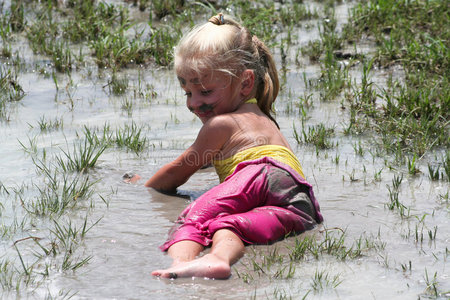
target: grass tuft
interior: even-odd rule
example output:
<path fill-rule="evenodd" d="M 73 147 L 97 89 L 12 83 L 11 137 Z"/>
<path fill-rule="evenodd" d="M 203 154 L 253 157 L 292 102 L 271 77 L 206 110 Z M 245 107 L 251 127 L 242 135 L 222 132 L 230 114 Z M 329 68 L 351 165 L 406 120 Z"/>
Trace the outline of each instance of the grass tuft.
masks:
<path fill-rule="evenodd" d="M 76 171 L 82 173 L 95 166 L 101 154 L 106 150 L 107 146 L 105 145 L 101 145 L 90 142 L 87 138 L 84 141 L 73 144 L 73 150 L 72 152 L 61 150 L 64 154 L 65 158 L 61 155 L 56 155 L 56 160 L 59 167 L 61 167 L 64 172 Z"/>
<path fill-rule="evenodd" d="M 309 126 L 307 132 L 303 126 L 302 131 L 301 137 L 298 133 L 294 124 L 294 137 L 299 144 L 309 144 L 313 145 L 318 149 L 326 149 L 333 148 L 336 144 L 328 139 L 334 135 L 334 128 L 327 128 L 322 122 L 318 125 L 310 127 Z"/>

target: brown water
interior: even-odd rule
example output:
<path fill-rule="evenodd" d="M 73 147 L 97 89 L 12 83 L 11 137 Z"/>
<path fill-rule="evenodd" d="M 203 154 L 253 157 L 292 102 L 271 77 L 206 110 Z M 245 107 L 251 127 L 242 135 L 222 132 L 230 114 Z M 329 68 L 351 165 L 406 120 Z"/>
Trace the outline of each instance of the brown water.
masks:
<path fill-rule="evenodd" d="M 74 72 L 68 89 L 56 89 L 51 77 L 39 74 L 34 65 L 50 70 L 47 59 L 33 55 L 23 44 L 19 53 L 26 63 L 26 69 L 18 78 L 27 95 L 11 110 L 10 121 L 0 123 L 0 180 L 9 189 L 25 187 L 25 199 L 37 194 L 30 184 L 40 179 L 30 156 L 23 151 L 19 141 L 26 145 L 35 144 L 38 152 L 59 153 L 74 141 L 85 125 L 91 128 L 109 123 L 112 128 L 133 122 L 148 129 L 145 133 L 152 146 L 139 156 L 122 150 L 107 149 L 90 175 L 99 180 L 94 197 L 95 207 L 89 212 L 89 224 L 101 219 L 89 232 L 75 256 L 80 257 L 92 256 L 91 262 L 74 272 L 54 272 L 35 288 L 22 286 L 21 295 L 31 298 L 41 298 L 47 295 L 57 296 L 60 291 L 75 293 L 74 299 L 242 299 L 247 298 L 272 299 L 284 296 L 300 299 L 308 293 L 307 299 L 407 299 L 426 298 L 426 273 L 431 280 L 436 272 L 439 291 L 450 291 L 448 256 L 450 243 L 449 204 L 439 196 L 448 193 L 449 183 L 429 181 L 425 165 L 420 168 L 424 172 L 414 177 L 404 175 L 399 197 L 415 217 L 403 219 L 385 206 L 390 201 L 387 187 L 399 170 L 389 170 L 381 157 L 374 158 L 366 151 L 363 156 L 356 155 L 353 145 L 359 142 L 368 146 L 371 138 L 345 136 L 342 132 L 348 120 L 347 112 L 340 109 L 340 101 L 322 102 L 314 94 L 312 107 L 308 112 L 305 126 L 323 123 L 335 127 L 337 148 L 318 152 L 311 146 L 298 145 L 293 136 L 293 123 L 300 131 L 301 123 L 299 114 L 287 113 L 286 107 L 305 93 L 303 74 L 312 79 L 319 76 L 318 66 L 304 64 L 300 67 L 290 64 L 284 87 L 276 104 L 278 123 L 300 160 L 307 178 L 313 185 L 325 219 L 324 224 L 312 232 L 320 238 L 324 235 L 323 229 L 346 230 L 346 243 L 351 244 L 363 235 L 384 243 L 385 250 L 369 251 L 360 258 L 341 261 L 326 255 L 317 260 L 310 257 L 297 265 L 292 279 L 276 279 L 254 272 L 254 280 L 247 284 L 239 275 L 250 269 L 253 252 L 265 253 L 274 249 L 284 252 L 295 242 L 293 237 L 270 246 L 248 247 L 246 256 L 234 266 L 230 280 L 209 280 L 198 278 L 163 280 L 150 276 L 152 270 L 169 266 L 171 260 L 158 249 L 178 214 L 188 203 L 186 199 L 164 195 L 137 185 L 122 183 L 122 174 L 132 170 L 147 179 L 162 165 L 176 157 L 193 141 L 201 125 L 184 106 L 184 97 L 172 71 L 149 67 L 129 69 L 119 74 L 129 78 L 130 85 L 137 86 L 139 80 L 152 85 L 159 96 L 149 101 L 128 95 L 123 97 L 111 96 L 105 88 L 110 72 L 106 70 L 100 73 L 93 67 Z M 44 221 L 26 219 L 28 231 L 0 240 L 0 259 L 18 257 L 12 242 L 23 237 L 44 235 L 48 225 Z M 212 168 L 198 171 L 181 189 L 196 195 L 219 182 Z M 25 214 L 13 194 L 7 195 L 3 193 L 0 210 L 3 225 L 22 220 Z M 341 282 L 334 288 L 329 287 L 317 292 L 311 291 L 314 274 L 325 270 L 330 277 L 337 276 Z M 62 118 L 64 125 L 62 130 L 40 133 L 37 124 L 43 115 L 47 119 Z M 300 46 L 317 37 L 317 29 L 299 31 Z M 31 249 L 36 246 L 30 240 L 19 243 L 26 261 L 33 261 Z M 346 20 L 348 4 L 337 6 L 336 13 L 341 23 Z M 84 209 L 70 216 L 74 222 L 81 222 L 86 214 Z M 375 82 L 382 84 L 387 75 L 381 71 L 372 75 Z M 134 103 L 131 114 L 121 108 L 126 98 Z M 424 242 L 416 242 L 414 238 L 417 226 L 424 235 Z M 70 80 L 67 76 L 59 75 L 59 85 L 64 88 Z M 437 227 L 436 239 L 430 240 L 427 233 Z M 13 291 L 2 294 L 6 298 L 16 298 Z M 413 269 L 405 271 L 401 267 L 410 263 Z M 99 198 L 98 193 L 107 198 L 108 206 Z M 381 178 L 375 181 L 375 174 L 381 170 Z M 332 161 L 339 154 L 339 164 Z M 425 215 L 424 223 L 418 222 Z"/>

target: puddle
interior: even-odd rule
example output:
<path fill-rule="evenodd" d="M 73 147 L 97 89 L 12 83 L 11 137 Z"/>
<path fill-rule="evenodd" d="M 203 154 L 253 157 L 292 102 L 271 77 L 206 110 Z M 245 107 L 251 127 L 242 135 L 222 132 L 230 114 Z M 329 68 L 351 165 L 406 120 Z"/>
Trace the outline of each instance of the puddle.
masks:
<path fill-rule="evenodd" d="M 150 276 L 152 270 L 169 266 L 171 260 L 157 248 L 164 242 L 173 221 L 190 200 L 160 194 L 137 185 L 122 183 L 122 175 L 129 170 L 138 173 L 147 180 L 160 166 L 176 157 L 193 141 L 201 125 L 185 107 L 183 94 L 172 71 L 148 67 L 128 69 L 118 74 L 129 80 L 130 90 L 138 90 L 139 82 L 149 83 L 156 95 L 150 98 L 111 95 L 107 88 L 110 72 L 85 69 L 73 72 L 71 78 L 59 74 L 60 89 L 56 90 L 52 77 L 38 72 L 39 67 L 45 69 L 45 58 L 34 55 L 26 47 L 19 53 L 25 59 L 26 67 L 17 77 L 27 95 L 10 110 L 10 121 L 0 122 L 0 181 L 10 194 L 0 189 L 0 215 L 2 228 L 13 228 L 0 239 L 0 261 L 10 259 L 21 269 L 14 241 L 27 264 L 34 262 L 33 251 L 37 247 L 32 239 L 18 241 L 31 236 L 43 238 L 42 243 L 49 243 L 48 229 L 52 224 L 39 218 L 27 218 L 20 199 L 33 199 L 39 195 L 34 185 L 42 180 L 32 159 L 33 155 L 41 157 L 45 150 L 47 157 L 69 150 L 87 125 L 90 129 L 101 128 L 107 124 L 115 129 L 133 122 L 142 127 L 149 142 L 148 149 L 138 155 L 122 149 L 108 149 L 100 158 L 95 169 L 88 172 L 90 178 L 97 181 L 91 203 L 87 201 L 70 216 L 72 223 L 80 225 L 88 215 L 88 225 L 95 224 L 76 250 L 75 258 L 91 257 L 88 263 L 75 271 L 60 271 L 54 261 L 50 266 L 50 275 L 34 287 L 20 286 L 20 294 L 32 298 L 74 295 L 74 299 L 178 299 L 229 299 L 268 298 L 319 299 L 414 299 L 431 291 L 426 287 L 435 279 L 441 291 L 450 291 L 448 258 L 450 241 L 448 200 L 442 198 L 448 191 L 448 183 L 430 181 L 425 172 L 414 177 L 404 175 L 398 195 L 412 217 L 403 218 L 394 210 L 389 210 L 389 189 L 397 172 L 386 167 L 383 158 L 373 156 L 367 152 L 357 155 L 353 146 L 357 143 L 369 143 L 371 138 L 345 136 L 342 132 L 349 114 L 341 109 L 339 101 L 320 102 L 314 95 L 304 126 L 322 123 L 336 127 L 334 141 L 339 143 L 339 147 L 318 152 L 311 146 L 297 145 L 292 127 L 302 128 L 298 113 L 288 113 L 286 107 L 307 93 L 302 78 L 317 79 L 320 73 L 319 67 L 302 62 L 300 67 L 290 64 L 284 87 L 276 103 L 277 121 L 301 162 L 307 178 L 313 185 L 325 219 L 324 225 L 313 233 L 321 238 L 326 230 L 338 233 L 345 230 L 345 240 L 348 247 L 363 236 L 385 248 L 369 249 L 356 259 L 341 260 L 327 254 L 317 259 L 310 256 L 295 264 L 295 271 L 289 279 L 280 279 L 250 270 L 254 253 L 268 253 L 275 248 L 285 253 L 295 244 L 295 236 L 272 245 L 249 247 L 243 259 L 234 266 L 230 280 L 180 279 L 167 281 Z M 187 194 L 197 195 L 218 183 L 214 170 L 210 168 L 199 171 L 181 189 Z M 63 121 L 62 128 L 40 133 L 38 123 L 42 119 Z M 298 31 L 299 43 L 303 45 L 318 37 L 316 27 Z M 335 9 L 339 22 L 345 22 L 350 4 L 344 2 Z M 329 280 L 322 280 L 322 288 L 315 286 L 315 274 L 325 274 Z M 377 84 L 383 84 L 387 75 L 381 72 L 373 75 Z M 14 290 L 4 292 L 4 298 L 15 298 Z M 125 101 L 132 101 L 132 109 L 124 109 Z M 245 283 L 244 277 L 252 275 L 252 279 Z"/>

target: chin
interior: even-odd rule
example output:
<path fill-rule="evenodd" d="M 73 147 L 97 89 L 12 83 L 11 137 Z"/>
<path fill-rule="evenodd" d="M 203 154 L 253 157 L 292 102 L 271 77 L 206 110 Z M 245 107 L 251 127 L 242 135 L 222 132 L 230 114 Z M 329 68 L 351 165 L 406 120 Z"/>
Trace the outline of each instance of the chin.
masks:
<path fill-rule="evenodd" d="M 199 117 L 200 121 L 201 119 L 202 124 L 204 124 L 211 118 L 209 117 Z"/>
<path fill-rule="evenodd" d="M 207 113 L 209 114 L 197 115 L 197 117 L 202 121 L 203 125 L 205 123 L 215 115 L 211 113 Z"/>

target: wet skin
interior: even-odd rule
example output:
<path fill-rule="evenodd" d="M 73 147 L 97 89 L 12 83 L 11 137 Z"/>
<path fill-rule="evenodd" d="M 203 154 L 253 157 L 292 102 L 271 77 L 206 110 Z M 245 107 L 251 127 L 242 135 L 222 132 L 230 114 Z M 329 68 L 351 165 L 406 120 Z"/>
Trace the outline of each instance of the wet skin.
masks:
<path fill-rule="evenodd" d="M 186 95 L 186 103 L 189 110 L 198 116 L 203 123 L 214 116 L 235 111 L 241 103 L 242 99 L 239 94 L 238 89 L 236 89 L 237 81 L 228 74 L 226 74 L 219 72 L 211 72 L 207 74 L 188 73 L 186 74 L 179 74 L 178 79 Z"/>
<path fill-rule="evenodd" d="M 266 121 L 271 122 L 259 109 L 256 104 L 246 104 L 245 101 L 253 97 L 254 77 L 252 70 L 244 70 L 240 76 L 232 76 L 223 72 L 209 71 L 204 74 L 189 72 L 177 74 L 181 86 L 186 94 L 186 102 L 188 109 L 198 116 L 204 125 L 194 143 L 174 161 L 163 166 L 146 182 L 145 186 L 168 191 L 173 190 L 184 183 L 195 172 L 212 159 L 211 153 L 217 154 L 224 149 L 224 145 L 230 151 L 236 149 L 235 145 L 254 145 L 254 136 L 243 133 L 241 126 L 237 123 L 248 124 L 247 129 L 252 131 L 261 130 Z M 171 245 L 166 251 L 173 260 L 172 266 L 168 269 L 152 271 L 152 275 L 167 278 L 189 277 L 228 278 L 231 274 L 231 266 L 244 254 L 244 245 L 240 238 L 229 229 L 219 229 L 212 237 L 211 252 L 199 258 L 199 254 L 205 249 L 202 244 L 189 240 L 180 240 Z M 188 159 L 192 155 L 202 158 L 194 164 Z M 236 139 L 230 145 L 226 145 L 232 136 Z M 242 123 L 236 120 L 242 118 Z M 268 125 L 275 128 L 274 124 Z M 264 134 L 268 133 L 266 128 Z"/>

